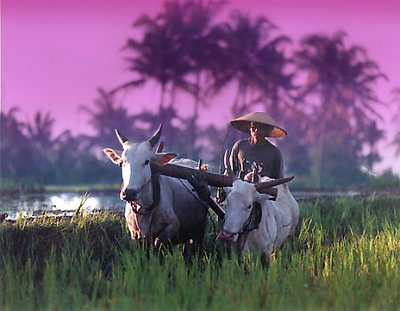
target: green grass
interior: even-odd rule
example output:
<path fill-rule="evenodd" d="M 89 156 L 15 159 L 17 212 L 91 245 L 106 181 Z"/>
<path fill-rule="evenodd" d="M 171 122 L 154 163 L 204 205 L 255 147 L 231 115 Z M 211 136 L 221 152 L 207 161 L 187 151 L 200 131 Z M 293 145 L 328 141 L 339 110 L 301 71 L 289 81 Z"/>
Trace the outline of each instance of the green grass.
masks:
<path fill-rule="evenodd" d="M 398 310 L 400 305 L 400 228 L 400 197 L 370 197 L 304 203 L 300 205 L 301 217 L 296 236 L 275 252 L 268 268 L 263 268 L 257 256 L 250 256 L 240 263 L 235 257 L 229 259 L 216 240 L 216 229 L 210 224 L 206 239 L 206 254 L 194 260 L 191 265 L 186 264 L 180 249 L 172 253 L 166 253 L 161 257 L 148 256 L 142 248 L 133 248 L 123 219 L 104 213 L 87 217 L 77 213 L 71 222 L 44 217 L 33 223 L 19 219 L 15 225 L 0 225 L 0 310 L 223 310 Z"/>

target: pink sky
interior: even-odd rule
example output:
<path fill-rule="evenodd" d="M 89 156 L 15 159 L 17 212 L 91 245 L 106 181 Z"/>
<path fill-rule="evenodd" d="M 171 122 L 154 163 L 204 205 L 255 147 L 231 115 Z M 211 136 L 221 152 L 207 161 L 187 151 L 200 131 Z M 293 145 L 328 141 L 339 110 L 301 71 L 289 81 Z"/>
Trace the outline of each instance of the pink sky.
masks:
<path fill-rule="evenodd" d="M 138 15 L 145 13 L 153 14 L 159 11 L 163 1 L 147 0 L 2 0 L 1 85 L 2 109 L 8 110 L 12 106 L 19 106 L 28 119 L 35 110 L 50 111 L 56 120 L 55 132 L 59 133 L 70 126 L 74 134 L 88 130 L 86 115 L 77 112 L 80 105 L 91 104 L 96 97 L 98 87 L 109 89 L 131 79 L 132 75 L 126 71 L 126 64 L 123 59 L 124 54 L 120 50 L 127 38 L 135 34 L 131 25 Z M 400 0 L 350 0 L 346 1 L 320 0 L 246 0 L 235 0 L 223 11 L 226 15 L 234 8 L 256 15 L 262 14 L 268 17 L 281 29 L 282 33 L 291 36 L 296 42 L 306 34 L 317 33 L 331 34 L 338 30 L 345 30 L 348 34 L 348 43 L 361 45 L 367 48 L 370 58 L 376 61 L 383 72 L 387 74 L 389 81 L 378 85 L 378 92 L 382 100 L 389 101 L 391 89 L 400 86 Z M 135 104 L 131 111 L 141 111 L 143 108 L 158 102 L 158 91 L 150 84 L 147 88 L 131 94 L 127 105 Z M 377 169 L 392 167 L 396 172 L 400 172 L 400 161 L 394 157 L 393 150 L 385 141 L 380 147 L 385 160 Z M 211 108 L 203 112 L 203 122 L 211 121 L 222 127 L 230 120 L 230 112 L 221 112 Z M 390 124 L 390 117 L 394 113 L 386 108 L 380 112 L 387 118 L 384 123 L 389 141 L 393 136 L 393 130 Z M 188 103 L 182 97 L 178 105 Z"/>

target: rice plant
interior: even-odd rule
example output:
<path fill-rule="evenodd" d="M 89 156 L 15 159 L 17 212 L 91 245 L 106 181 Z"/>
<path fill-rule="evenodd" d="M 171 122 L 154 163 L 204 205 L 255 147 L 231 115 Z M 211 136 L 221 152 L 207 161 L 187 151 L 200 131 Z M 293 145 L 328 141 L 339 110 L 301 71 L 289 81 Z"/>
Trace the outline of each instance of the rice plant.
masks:
<path fill-rule="evenodd" d="M 240 261 L 233 255 L 228 257 L 216 237 L 218 225 L 210 222 L 207 232 L 205 253 L 187 264 L 179 247 L 175 252 L 166 252 L 158 257 L 140 247 L 133 247 L 123 219 L 108 213 L 80 216 L 78 220 L 42 218 L 35 222 L 20 220 L 14 225 L 0 224 L 0 310 L 105 310 L 258 310 L 263 309 L 286 310 L 396 310 L 400 304 L 400 275 L 399 271 L 400 245 L 400 217 L 397 210 L 400 206 L 400 197 L 373 197 L 366 198 L 344 199 L 300 203 L 301 216 L 296 235 L 275 252 L 268 267 L 263 267 L 257 254 L 252 254 Z"/>

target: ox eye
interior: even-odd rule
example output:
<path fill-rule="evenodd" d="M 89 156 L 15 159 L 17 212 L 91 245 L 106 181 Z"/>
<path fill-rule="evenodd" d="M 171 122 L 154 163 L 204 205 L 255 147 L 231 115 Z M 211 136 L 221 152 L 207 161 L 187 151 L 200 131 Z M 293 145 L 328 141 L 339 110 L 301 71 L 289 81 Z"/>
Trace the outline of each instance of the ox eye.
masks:
<path fill-rule="evenodd" d="M 150 162 L 149 160 L 145 160 L 144 165 L 148 165 Z"/>
<path fill-rule="evenodd" d="M 249 204 L 248 209 L 251 209 L 252 205 L 250 205 Z"/>

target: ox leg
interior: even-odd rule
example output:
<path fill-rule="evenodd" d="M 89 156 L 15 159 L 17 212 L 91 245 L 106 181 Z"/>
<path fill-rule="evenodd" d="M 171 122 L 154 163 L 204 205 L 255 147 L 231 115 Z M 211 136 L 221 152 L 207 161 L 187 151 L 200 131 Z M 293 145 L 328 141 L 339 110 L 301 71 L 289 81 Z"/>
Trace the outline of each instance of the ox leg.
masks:
<path fill-rule="evenodd" d="M 154 247 L 153 251 L 153 255 L 157 257 L 160 257 L 160 252 L 162 245 L 161 240 L 160 242 L 159 238 L 156 238 L 153 243 L 153 247 Z M 162 261 L 162 258 L 161 259 Z"/>
<path fill-rule="evenodd" d="M 260 257 L 261 263 L 264 268 L 268 269 L 270 261 L 270 255 L 268 253 L 264 252 L 262 252 Z"/>
<path fill-rule="evenodd" d="M 193 237 L 193 250 L 195 253 L 196 251 L 200 259 L 204 251 L 204 239 L 206 228 L 206 223 L 205 221 L 197 232 Z"/>
<path fill-rule="evenodd" d="M 237 255 L 239 259 L 243 259 L 243 258 L 249 251 L 249 247 L 247 238 L 249 233 L 248 232 L 244 232 L 246 233 L 239 234 L 236 245 L 236 249 Z"/>
<path fill-rule="evenodd" d="M 179 232 L 179 230 L 176 225 L 172 224 L 168 224 L 160 234 L 155 241 L 155 248 L 158 249 L 163 245 L 170 249 L 171 243 L 174 239 L 174 238 L 178 236 Z"/>
<path fill-rule="evenodd" d="M 262 265 L 264 268 L 268 268 L 269 266 L 271 256 L 275 256 L 275 252 L 274 254 L 273 251 L 274 245 L 272 244 L 268 245 L 267 244 L 267 248 L 261 253 L 261 261 Z"/>
<path fill-rule="evenodd" d="M 192 263 L 192 258 L 196 251 L 196 243 L 193 239 L 189 239 L 189 240 L 185 242 L 184 247 L 183 255 L 185 260 L 186 265 L 191 265 Z"/>
<path fill-rule="evenodd" d="M 190 239 L 186 242 L 185 243 L 184 252 L 184 256 L 186 263 L 191 264 L 192 262 L 193 256 L 197 255 L 199 260 L 201 260 L 202 255 L 204 251 L 204 235 L 202 235 L 202 236 L 191 239 Z"/>

